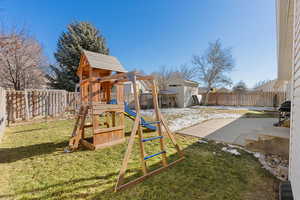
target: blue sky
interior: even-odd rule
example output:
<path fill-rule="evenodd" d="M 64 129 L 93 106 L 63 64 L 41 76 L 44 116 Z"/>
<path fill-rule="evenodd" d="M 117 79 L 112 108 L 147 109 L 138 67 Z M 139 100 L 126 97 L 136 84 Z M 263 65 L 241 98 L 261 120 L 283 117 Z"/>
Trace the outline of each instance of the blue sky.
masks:
<path fill-rule="evenodd" d="M 157 70 L 163 65 L 175 67 L 185 63 L 190 64 L 192 55 L 200 55 L 208 47 L 208 42 L 220 39 L 225 47 L 232 47 L 237 68 L 230 74 L 235 83 L 242 79 L 251 88 L 257 81 L 276 78 L 277 71 L 276 62 L 276 33 L 275 0 L 150 0 L 129 0 L 125 1 L 117 0 L 87 0 L 83 1 L 61 0 L 43 0 L 1 0 L 0 5 L 3 9 L 0 15 L 0 19 L 9 26 L 26 24 L 30 32 L 34 36 L 42 43 L 46 56 L 54 63 L 53 53 L 56 48 L 56 43 L 59 36 L 69 23 L 75 20 L 82 21 L 89 21 L 101 30 L 106 39 L 112 55 L 118 57 L 128 71 L 135 69 L 141 69 L 147 73 Z"/>

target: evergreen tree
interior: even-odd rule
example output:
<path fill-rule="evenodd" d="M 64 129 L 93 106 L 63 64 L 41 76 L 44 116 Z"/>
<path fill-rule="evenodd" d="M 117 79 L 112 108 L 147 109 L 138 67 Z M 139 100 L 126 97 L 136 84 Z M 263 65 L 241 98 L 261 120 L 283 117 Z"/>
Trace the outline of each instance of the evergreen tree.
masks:
<path fill-rule="evenodd" d="M 247 91 L 247 87 L 245 83 L 246 82 L 243 82 L 242 80 L 238 82 L 232 89 L 234 92 L 246 92 Z"/>
<path fill-rule="evenodd" d="M 100 31 L 91 24 L 87 22 L 74 22 L 67 27 L 67 31 L 62 33 L 58 40 L 57 45 L 57 49 L 54 55 L 58 64 L 49 66 L 51 72 L 47 76 L 50 82 L 50 86 L 57 89 L 65 89 L 71 91 L 73 91 L 75 87 L 75 84 L 79 82 L 79 79 L 76 74 L 77 69 L 79 64 L 81 52 L 83 49 L 99 53 L 109 55 L 109 50 L 106 45 L 105 38 L 101 35 Z"/>

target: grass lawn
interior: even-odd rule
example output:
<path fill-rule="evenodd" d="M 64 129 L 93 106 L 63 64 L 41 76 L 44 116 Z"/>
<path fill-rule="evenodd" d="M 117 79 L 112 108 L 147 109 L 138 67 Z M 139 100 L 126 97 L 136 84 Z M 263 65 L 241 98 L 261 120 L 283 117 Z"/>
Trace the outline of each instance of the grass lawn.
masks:
<path fill-rule="evenodd" d="M 64 153 L 63 149 L 67 146 L 69 137 L 73 126 L 73 120 L 59 120 L 61 121 L 43 122 L 16 126 L 7 129 L 3 141 L 0 145 L 0 199 L 117 199 L 124 199 L 128 200 L 139 199 L 177 199 L 181 200 L 190 199 L 209 199 L 214 200 L 228 199 L 232 200 L 239 199 L 247 200 L 248 199 L 263 200 L 275 199 L 276 193 L 274 189 L 278 182 L 267 172 L 261 168 L 260 164 L 253 156 L 243 152 L 241 156 L 235 156 L 221 151 L 222 145 L 213 143 L 205 144 L 198 144 L 194 138 L 175 135 L 184 151 L 186 159 L 182 162 L 156 176 L 151 177 L 142 183 L 117 193 L 112 192 L 126 148 L 126 144 L 122 144 L 101 150 L 91 151 L 82 149 L 72 153 Z M 140 169 L 138 144 L 136 143 L 131 161 L 127 181 L 140 174 Z M 150 154 L 159 152 L 159 143 L 153 141 L 146 144 L 146 151 Z M 156 168 L 160 166 L 159 157 L 155 157 L 149 161 L 150 168 Z M 174 153 L 175 151 L 167 140 L 168 152 L 171 160 L 175 159 Z M 154 133 L 144 133 L 150 136 Z M 128 132 L 130 127 L 126 127 Z"/>

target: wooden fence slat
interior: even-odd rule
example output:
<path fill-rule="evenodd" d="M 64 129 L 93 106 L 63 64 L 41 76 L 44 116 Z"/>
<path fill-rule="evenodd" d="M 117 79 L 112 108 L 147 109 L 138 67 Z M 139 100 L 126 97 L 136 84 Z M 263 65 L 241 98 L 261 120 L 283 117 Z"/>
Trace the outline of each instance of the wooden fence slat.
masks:
<path fill-rule="evenodd" d="M 3 136 L 6 124 L 6 120 L 7 116 L 6 113 L 7 105 L 6 107 L 7 103 L 7 96 L 6 91 L 2 88 L 0 86 L 0 142 L 2 138 L 2 136 Z"/>
<path fill-rule="evenodd" d="M 67 107 L 71 107 L 75 110 L 79 107 L 80 101 L 80 97 L 78 92 L 69 92 L 62 90 L 31 90 L 19 91 L 9 90 L 5 91 L 4 89 L 0 88 L 0 104 L 1 102 L 1 94 L 4 93 L 5 95 L 5 108 L 7 115 L 6 119 L 8 123 L 14 122 L 17 120 L 29 120 L 36 117 L 41 117 L 56 116 L 60 115 L 64 113 Z M 0 114 L 0 121 L 1 119 L 1 112 Z"/>
<path fill-rule="evenodd" d="M 286 92 L 257 92 L 237 93 L 231 92 L 229 93 L 213 93 L 209 94 L 208 104 L 210 105 L 229 106 L 258 106 L 273 107 L 274 103 L 276 103 L 278 107 L 282 102 L 286 100 L 287 95 Z M 277 102 L 275 102 L 275 95 L 277 95 Z M 202 95 L 205 96 L 204 92 Z M 204 100 L 204 98 L 201 99 Z M 203 103 L 205 102 L 200 102 Z"/>
<path fill-rule="evenodd" d="M 23 91 L 5 90 L 0 88 L 0 105 L 2 104 L 1 95 L 5 93 L 5 101 L 6 119 L 8 123 L 14 122 L 17 120 L 29 120 L 33 118 L 38 117 L 58 116 L 63 114 L 68 109 L 72 109 L 76 111 L 79 107 L 80 103 L 80 94 L 77 92 L 69 92 L 62 90 L 29 90 Z M 212 105 L 229 106 L 263 106 L 272 107 L 274 103 L 279 105 L 286 99 L 287 95 L 285 92 L 257 92 L 237 93 L 232 92 L 228 93 L 209 93 L 208 104 Z M 144 102 L 148 106 L 149 95 L 145 94 L 140 95 L 141 104 Z M 133 95 L 124 95 L 124 100 L 130 104 L 133 99 Z M 277 101 L 275 102 L 275 95 L 277 95 Z M 0 122 L 2 117 L 0 112 Z M 113 93 L 111 97 L 115 97 Z"/>

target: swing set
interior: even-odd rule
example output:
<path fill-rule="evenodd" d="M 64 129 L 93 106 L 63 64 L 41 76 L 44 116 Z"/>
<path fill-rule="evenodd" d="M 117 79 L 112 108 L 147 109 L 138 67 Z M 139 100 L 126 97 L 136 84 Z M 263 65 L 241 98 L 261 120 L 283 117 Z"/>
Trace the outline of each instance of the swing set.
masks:
<path fill-rule="evenodd" d="M 78 68 L 77 73 L 80 79 L 80 85 L 81 105 L 76 120 L 69 144 L 69 149 L 76 150 L 80 144 L 85 147 L 92 150 L 99 149 L 125 142 L 124 125 L 124 82 L 132 82 L 134 97 L 136 115 L 134 119 L 134 124 L 129 139 L 127 148 L 118 177 L 115 188 L 115 192 L 134 184 L 141 182 L 148 177 L 157 174 L 180 161 L 184 159 L 183 154 L 172 133 L 168 127 L 165 120 L 159 110 L 158 101 L 157 88 L 153 76 L 143 76 L 136 72 L 126 72 L 118 60 L 114 57 L 88 51 L 84 50 L 80 59 L 80 64 Z M 153 137 L 144 137 L 143 128 L 145 122 L 141 116 L 138 92 L 137 89 L 137 81 L 143 81 L 149 85 L 152 90 L 153 102 L 155 114 L 155 121 L 145 123 L 157 126 L 156 127 L 157 136 Z M 124 179 L 135 140 L 137 134 L 140 150 L 140 159 L 143 175 L 136 179 L 124 184 Z M 179 159 L 169 163 L 166 155 L 167 151 L 164 141 L 165 137 L 169 138 L 176 149 Z M 148 156 L 145 151 L 144 146 L 147 142 L 157 140 L 160 142 L 160 152 Z M 147 166 L 147 161 L 156 156 L 161 156 L 162 167 L 150 172 Z M 92 142 L 85 137 L 85 129 L 92 128 Z M 112 96 L 112 90 L 114 90 L 115 96 L 115 104 L 111 104 Z M 91 124 L 86 124 L 86 118 L 91 118 Z"/>

